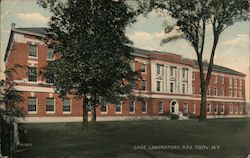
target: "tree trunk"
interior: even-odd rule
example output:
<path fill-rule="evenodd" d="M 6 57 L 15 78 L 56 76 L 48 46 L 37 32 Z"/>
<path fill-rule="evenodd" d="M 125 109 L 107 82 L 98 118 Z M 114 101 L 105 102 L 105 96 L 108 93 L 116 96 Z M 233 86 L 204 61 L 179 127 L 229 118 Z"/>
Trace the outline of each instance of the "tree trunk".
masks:
<path fill-rule="evenodd" d="M 91 110 L 91 115 L 92 113 L 91 118 L 92 126 L 92 130 L 95 131 L 96 129 L 96 106 L 94 105 Z"/>
<path fill-rule="evenodd" d="M 206 120 L 206 108 L 207 110 L 206 106 L 207 107 L 206 103 L 207 95 L 207 89 L 204 84 L 202 87 L 201 85 L 201 105 L 200 114 L 199 121 L 203 121 Z"/>
<path fill-rule="evenodd" d="M 83 100 L 83 129 L 87 131 L 88 131 L 88 101 L 87 97 L 84 97 Z"/>

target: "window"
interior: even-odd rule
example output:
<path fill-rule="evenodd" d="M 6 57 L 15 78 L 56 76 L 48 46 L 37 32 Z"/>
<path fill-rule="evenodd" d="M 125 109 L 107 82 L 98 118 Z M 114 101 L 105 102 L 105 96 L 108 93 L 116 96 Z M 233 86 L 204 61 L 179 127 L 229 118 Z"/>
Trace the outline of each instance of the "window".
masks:
<path fill-rule="evenodd" d="M 232 80 L 234 79 L 230 78 L 229 79 L 229 85 L 232 85 Z"/>
<path fill-rule="evenodd" d="M 240 105 L 240 113 L 243 113 L 244 106 L 242 105 Z"/>
<path fill-rule="evenodd" d="M 161 81 L 157 81 L 157 91 L 161 91 Z"/>
<path fill-rule="evenodd" d="M 192 93 L 195 94 L 195 86 L 192 86 Z"/>
<path fill-rule="evenodd" d="M 223 103 L 221 106 L 221 113 L 224 113 L 225 109 L 225 105 Z"/>
<path fill-rule="evenodd" d="M 29 44 L 29 56 L 32 57 L 37 57 L 37 46 L 35 45 Z"/>
<path fill-rule="evenodd" d="M 144 80 L 140 81 L 142 82 L 141 85 L 141 90 L 146 90 L 146 81 Z"/>
<path fill-rule="evenodd" d="M 207 112 L 210 113 L 211 111 L 211 104 L 208 104 L 207 107 Z"/>
<path fill-rule="evenodd" d="M 161 100 L 158 104 L 158 111 L 159 113 L 163 113 L 163 102 Z"/>
<path fill-rule="evenodd" d="M 233 113 L 233 106 L 234 105 L 230 104 L 230 113 Z"/>
<path fill-rule="evenodd" d="M 193 112 L 195 115 L 196 111 L 196 104 L 193 104 Z"/>
<path fill-rule="evenodd" d="M 130 99 L 129 102 L 129 112 L 131 112 L 131 113 L 135 112 L 135 107 L 134 100 Z"/>
<path fill-rule="evenodd" d="M 186 69 L 182 69 L 182 75 L 183 79 L 187 79 L 187 74 L 188 70 Z"/>
<path fill-rule="evenodd" d="M 147 111 L 147 106 L 146 101 L 142 101 L 142 113 L 146 113 Z"/>
<path fill-rule="evenodd" d="M 122 112 L 122 107 L 121 102 L 120 104 L 116 104 L 116 107 L 115 112 L 120 113 Z"/>
<path fill-rule="evenodd" d="M 46 101 L 46 112 L 54 112 L 54 98 L 47 98 Z"/>
<path fill-rule="evenodd" d="M 163 65 L 157 64 L 157 75 L 163 75 Z"/>
<path fill-rule="evenodd" d="M 239 83 L 241 87 L 242 85 L 242 80 L 240 78 Z"/>
<path fill-rule="evenodd" d="M 184 102 L 183 113 L 188 113 L 188 105 L 189 104 L 185 103 Z"/>
<path fill-rule="evenodd" d="M 170 67 L 170 75 L 171 77 L 175 77 L 175 76 L 176 72 L 175 74 L 176 70 L 176 67 Z"/>
<path fill-rule="evenodd" d="M 223 96 L 224 96 L 224 89 L 222 87 L 220 90 L 220 95 Z"/>
<path fill-rule="evenodd" d="M 237 90 L 234 90 L 234 97 L 237 97 Z"/>
<path fill-rule="evenodd" d="M 48 48 L 48 52 L 47 57 L 48 60 L 54 60 L 54 49 L 50 48 Z"/>
<path fill-rule="evenodd" d="M 239 97 L 242 98 L 242 91 L 239 91 Z"/>
<path fill-rule="evenodd" d="M 234 86 L 237 86 L 237 79 L 234 79 Z"/>
<path fill-rule="evenodd" d="M 107 113 L 107 105 L 103 105 L 102 107 L 101 105 L 101 113 Z"/>
<path fill-rule="evenodd" d="M 174 83 L 172 81 L 170 84 L 170 92 L 173 93 L 174 91 Z"/>
<path fill-rule="evenodd" d="M 195 72 L 192 72 L 192 80 L 195 80 Z"/>
<path fill-rule="evenodd" d="M 28 70 L 28 81 L 32 82 L 36 82 L 37 80 L 37 69 L 34 67 L 29 67 Z"/>
<path fill-rule="evenodd" d="M 64 100 L 63 98 L 63 112 L 70 112 L 71 111 L 70 106 L 70 99 L 65 98 Z M 88 110 L 90 109 L 89 107 Z"/>
<path fill-rule="evenodd" d="M 218 113 L 218 105 L 216 103 L 214 106 L 214 113 Z"/>
<path fill-rule="evenodd" d="M 141 67 L 141 73 L 146 73 L 146 64 L 142 64 Z"/>
<path fill-rule="evenodd" d="M 182 93 L 185 94 L 186 92 L 186 84 L 182 84 Z"/>
<path fill-rule="evenodd" d="M 36 99 L 38 98 L 34 97 L 28 97 L 28 112 L 36 112 L 37 108 L 35 107 L 37 107 L 36 103 Z"/>
<path fill-rule="evenodd" d="M 214 96 L 217 96 L 217 88 L 214 88 Z"/>
<path fill-rule="evenodd" d="M 221 77 L 221 84 L 224 84 L 224 77 Z"/>
<path fill-rule="evenodd" d="M 209 97 L 210 95 L 210 87 L 208 85 L 207 94 Z"/>
<path fill-rule="evenodd" d="M 235 113 L 238 113 L 238 105 L 235 105 L 234 108 Z"/>
<path fill-rule="evenodd" d="M 51 75 L 46 78 L 46 83 L 54 83 L 54 75 Z"/>
<path fill-rule="evenodd" d="M 229 96 L 232 97 L 232 90 L 230 88 L 229 92 Z"/>
<path fill-rule="evenodd" d="M 214 76 L 214 83 L 217 83 L 217 76 Z"/>

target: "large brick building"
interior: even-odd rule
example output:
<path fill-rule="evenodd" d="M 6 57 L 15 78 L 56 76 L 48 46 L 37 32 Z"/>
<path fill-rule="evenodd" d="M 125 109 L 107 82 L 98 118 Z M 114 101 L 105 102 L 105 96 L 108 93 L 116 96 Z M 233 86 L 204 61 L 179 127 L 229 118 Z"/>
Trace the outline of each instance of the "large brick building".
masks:
<path fill-rule="evenodd" d="M 131 100 L 127 99 L 118 105 L 112 105 L 97 108 L 97 116 L 110 116 L 117 118 L 123 116 L 124 118 L 132 116 L 155 116 L 164 115 L 168 113 L 192 113 L 199 116 L 200 108 L 200 93 L 199 70 L 196 61 L 184 58 L 182 56 L 170 53 L 144 50 L 135 48 L 134 55 L 135 58 L 132 66 L 134 70 L 140 70 L 142 75 L 142 80 L 139 89 L 133 92 L 137 98 Z M 80 117 L 82 114 L 82 101 L 77 99 L 72 95 L 68 95 L 66 99 L 60 99 L 53 89 L 53 84 L 46 80 L 38 73 L 38 69 L 44 67 L 47 63 L 47 61 L 54 60 L 53 50 L 47 48 L 43 42 L 39 40 L 39 37 L 43 37 L 45 32 L 45 28 L 18 28 L 12 27 L 4 60 L 6 64 L 6 68 L 10 68 L 17 64 L 27 66 L 29 69 L 18 69 L 18 73 L 13 76 L 14 80 L 17 84 L 15 88 L 24 96 L 25 100 L 22 105 L 27 113 L 25 117 L 32 118 L 36 117 L 45 118 L 51 118 Z M 207 111 L 208 117 L 222 117 L 243 116 L 245 113 L 245 74 L 233 70 L 222 66 L 215 65 L 209 86 L 207 103 L 208 101 Z"/>

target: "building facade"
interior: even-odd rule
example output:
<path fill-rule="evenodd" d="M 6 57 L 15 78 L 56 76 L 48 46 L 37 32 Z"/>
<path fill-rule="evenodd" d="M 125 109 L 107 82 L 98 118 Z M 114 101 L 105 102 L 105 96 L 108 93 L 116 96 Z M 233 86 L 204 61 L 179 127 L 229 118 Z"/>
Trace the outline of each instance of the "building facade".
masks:
<path fill-rule="evenodd" d="M 134 61 L 130 66 L 136 71 L 140 71 L 142 76 L 139 86 L 132 92 L 137 97 L 123 100 L 120 105 L 109 105 L 97 108 L 97 116 L 103 117 L 106 116 L 118 117 L 122 116 L 126 117 L 139 116 L 159 116 L 171 113 L 178 114 L 179 112 L 186 113 L 191 113 L 198 116 L 200 111 L 200 92 L 199 71 L 197 62 L 193 60 L 184 58 L 182 56 L 170 53 L 145 50 L 134 48 Z M 27 67 L 27 69 L 18 69 L 16 74 L 14 74 L 13 79 L 17 83 L 15 87 L 26 100 L 21 105 L 24 109 L 26 113 L 26 117 L 81 117 L 83 112 L 82 105 L 82 100 L 76 99 L 74 95 L 69 95 L 64 99 L 59 98 L 50 80 L 46 80 L 39 74 L 38 70 L 46 66 L 47 62 L 55 59 L 52 49 L 49 49 L 39 38 L 45 35 L 45 28 L 16 28 L 13 26 L 11 31 L 9 40 L 4 59 L 7 69 L 12 67 L 17 64 Z M 222 66 L 215 65 L 209 86 L 207 104 L 207 113 L 208 117 L 221 117 L 242 116 L 246 113 L 245 90 L 245 74 L 236 71 Z"/>

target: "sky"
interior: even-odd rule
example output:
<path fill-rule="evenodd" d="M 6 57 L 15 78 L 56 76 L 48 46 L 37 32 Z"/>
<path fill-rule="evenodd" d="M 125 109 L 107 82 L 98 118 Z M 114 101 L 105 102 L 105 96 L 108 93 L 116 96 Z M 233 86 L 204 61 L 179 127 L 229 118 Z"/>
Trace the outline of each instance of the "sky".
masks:
<path fill-rule="evenodd" d="M 230 68 L 243 73 L 247 75 L 246 80 L 246 95 L 248 102 L 250 97 L 250 77 L 250 28 L 250 22 L 242 22 L 240 23 L 236 23 L 224 31 L 221 35 L 216 51 L 214 63 L 223 66 Z M 163 31 L 164 27 L 162 25 L 163 21 L 173 21 L 170 17 L 154 12 L 152 12 L 145 17 L 140 15 L 137 19 L 137 22 L 127 27 L 126 33 L 130 40 L 134 42 L 134 47 L 150 50 L 155 50 L 169 52 L 181 55 L 187 58 L 196 59 L 195 53 L 192 47 L 184 40 L 180 40 L 166 44 L 163 46 L 160 45 L 160 40 L 167 36 Z M 42 8 L 37 5 L 35 0 L 0 0 L 1 10 L 1 19 L 0 24 L 1 34 L 1 57 L 0 64 L 2 71 L 4 67 L 3 57 L 6 49 L 11 27 L 11 23 L 16 23 L 16 27 L 46 27 L 51 15 L 48 10 Z M 211 30 L 212 32 L 211 26 L 208 26 L 204 53 L 207 60 L 211 50 L 212 37 Z"/>

